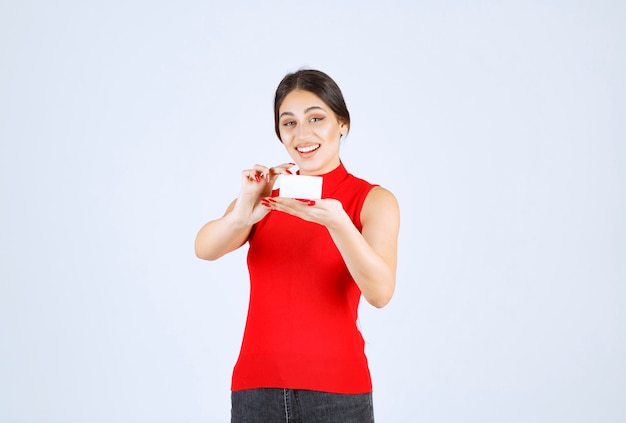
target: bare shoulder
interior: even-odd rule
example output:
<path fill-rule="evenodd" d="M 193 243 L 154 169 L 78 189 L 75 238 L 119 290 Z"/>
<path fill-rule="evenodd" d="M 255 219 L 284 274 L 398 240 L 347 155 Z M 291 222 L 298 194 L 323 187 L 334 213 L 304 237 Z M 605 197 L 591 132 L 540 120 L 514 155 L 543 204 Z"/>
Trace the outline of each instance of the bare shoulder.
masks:
<path fill-rule="evenodd" d="M 390 191 L 380 186 L 376 186 L 370 190 L 365 200 L 363 207 L 364 210 L 368 210 L 375 211 L 376 208 L 382 208 L 386 209 L 388 208 L 395 209 L 399 208 L 398 202 L 394 194 Z"/>
<path fill-rule="evenodd" d="M 365 200 L 361 213 L 361 221 L 364 226 L 371 221 L 377 221 L 381 219 L 384 219 L 388 221 L 399 221 L 399 204 L 394 194 L 390 191 L 380 186 L 376 186 L 370 190 Z"/>

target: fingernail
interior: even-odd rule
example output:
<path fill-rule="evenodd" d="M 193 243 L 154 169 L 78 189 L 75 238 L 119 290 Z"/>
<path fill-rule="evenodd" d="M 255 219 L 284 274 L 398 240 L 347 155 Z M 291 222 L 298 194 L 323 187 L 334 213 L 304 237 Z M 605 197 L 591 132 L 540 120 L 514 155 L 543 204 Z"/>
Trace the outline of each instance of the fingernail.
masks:
<path fill-rule="evenodd" d="M 286 173 L 290 175 L 294 174 L 293 173 L 287 169 L 286 168 Z"/>
<path fill-rule="evenodd" d="M 262 205 L 269 208 L 270 207 L 271 207 L 270 203 L 268 203 L 270 202 L 264 199 L 262 199 L 261 202 Z"/>
<path fill-rule="evenodd" d="M 258 183 L 260 180 L 259 176 L 255 174 L 255 179 Z"/>
<path fill-rule="evenodd" d="M 269 173 L 265 175 L 266 182 L 269 183 L 270 181 L 270 177 Z"/>
<path fill-rule="evenodd" d="M 314 200 L 305 199 L 295 198 L 295 200 L 305 203 L 309 206 L 312 206 L 316 204 Z"/>

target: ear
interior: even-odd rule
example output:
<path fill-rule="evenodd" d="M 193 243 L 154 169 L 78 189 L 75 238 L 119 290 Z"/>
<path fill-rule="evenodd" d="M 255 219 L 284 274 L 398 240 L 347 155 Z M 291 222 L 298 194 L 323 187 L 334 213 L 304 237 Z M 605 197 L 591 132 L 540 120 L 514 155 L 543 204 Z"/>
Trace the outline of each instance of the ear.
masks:
<path fill-rule="evenodd" d="M 339 121 L 340 134 L 341 136 L 345 136 L 347 133 L 349 129 L 349 125 L 344 121 L 341 118 Z"/>

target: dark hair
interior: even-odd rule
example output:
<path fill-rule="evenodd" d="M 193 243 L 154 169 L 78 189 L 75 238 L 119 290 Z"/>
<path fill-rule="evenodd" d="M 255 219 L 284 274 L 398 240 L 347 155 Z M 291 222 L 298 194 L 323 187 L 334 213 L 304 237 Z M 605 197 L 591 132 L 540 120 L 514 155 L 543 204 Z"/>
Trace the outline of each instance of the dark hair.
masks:
<path fill-rule="evenodd" d="M 274 105 L 275 131 L 280 141 L 279 120 L 279 109 L 286 96 L 292 91 L 298 89 L 311 92 L 320 98 L 323 102 L 327 104 L 334 113 L 337 119 L 347 124 L 349 130 L 350 124 L 350 116 L 341 91 L 335 81 L 326 74 L 320 71 L 304 69 L 293 73 L 287 74 L 282 80 L 278 86 L 275 94 Z"/>

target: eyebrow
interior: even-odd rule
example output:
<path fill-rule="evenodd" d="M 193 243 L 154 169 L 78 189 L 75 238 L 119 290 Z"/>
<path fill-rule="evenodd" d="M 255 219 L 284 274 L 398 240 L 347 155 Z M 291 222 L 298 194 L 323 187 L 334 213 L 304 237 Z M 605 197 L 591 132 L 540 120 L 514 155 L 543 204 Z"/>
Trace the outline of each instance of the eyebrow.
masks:
<path fill-rule="evenodd" d="M 304 113 L 306 114 L 312 110 L 313 110 L 317 109 L 325 111 L 325 109 L 319 106 L 312 106 L 305 109 Z M 295 115 L 291 112 L 290 112 L 287 111 L 280 114 L 279 118 L 281 118 L 285 115 L 293 116 Z"/>

